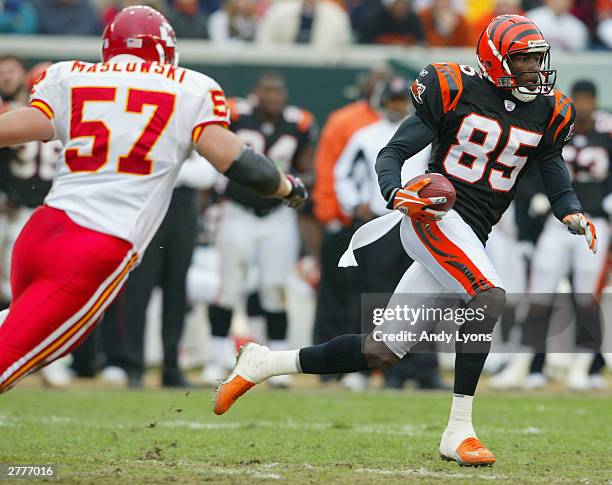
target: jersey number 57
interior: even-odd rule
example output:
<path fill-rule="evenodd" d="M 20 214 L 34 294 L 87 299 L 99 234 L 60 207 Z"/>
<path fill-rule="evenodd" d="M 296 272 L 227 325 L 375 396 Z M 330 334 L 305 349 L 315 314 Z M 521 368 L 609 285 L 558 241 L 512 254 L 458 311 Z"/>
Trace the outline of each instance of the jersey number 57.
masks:
<path fill-rule="evenodd" d="M 77 148 L 68 148 L 65 152 L 65 160 L 71 171 L 76 172 L 88 171 L 93 172 L 100 170 L 109 160 L 109 153 L 110 129 L 102 120 L 88 121 L 83 119 L 83 112 L 86 103 L 114 102 L 117 94 L 117 87 L 74 87 L 71 93 L 72 104 L 71 109 L 70 136 L 71 140 L 84 137 L 93 138 L 91 154 L 81 154 Z M 155 107 L 154 111 L 148 122 L 128 152 L 118 157 L 117 172 L 139 175 L 151 174 L 153 161 L 147 157 L 155 144 L 165 129 L 174 111 L 175 95 L 170 93 L 133 89 L 129 89 L 125 111 L 129 113 L 142 113 L 144 105 L 150 105 Z"/>

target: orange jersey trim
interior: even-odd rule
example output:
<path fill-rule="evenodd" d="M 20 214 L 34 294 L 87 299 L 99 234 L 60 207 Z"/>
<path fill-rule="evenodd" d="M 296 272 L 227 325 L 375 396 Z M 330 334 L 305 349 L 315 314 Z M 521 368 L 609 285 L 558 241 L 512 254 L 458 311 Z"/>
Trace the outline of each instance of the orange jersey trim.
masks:
<path fill-rule="evenodd" d="M 45 102 L 39 99 L 35 99 L 30 102 L 30 106 L 39 109 L 46 116 L 51 120 L 53 120 L 55 116 L 53 109 Z"/>
<path fill-rule="evenodd" d="M 210 121 L 202 123 L 196 126 L 192 131 L 192 139 L 194 143 L 197 143 L 199 139 L 204 128 L 209 125 L 213 124 L 217 124 L 222 126 L 227 129 L 229 128 L 229 124 L 226 122 L 214 120 L 215 121 Z"/>
<path fill-rule="evenodd" d="M 548 128 L 550 128 L 557 118 L 559 116 L 563 116 L 563 118 L 556 130 L 553 139 L 556 139 L 559 133 L 567 124 L 570 121 L 572 112 L 571 107 L 571 99 L 567 97 L 562 93 L 558 91 L 554 91 L 555 101 L 555 105 L 553 115 L 549 123 Z"/>
<path fill-rule="evenodd" d="M 459 66 L 456 64 L 447 64 L 435 63 L 431 65 L 435 68 L 437 74 L 441 91 L 444 113 L 455 109 L 462 95 L 463 87 L 461 72 Z"/>

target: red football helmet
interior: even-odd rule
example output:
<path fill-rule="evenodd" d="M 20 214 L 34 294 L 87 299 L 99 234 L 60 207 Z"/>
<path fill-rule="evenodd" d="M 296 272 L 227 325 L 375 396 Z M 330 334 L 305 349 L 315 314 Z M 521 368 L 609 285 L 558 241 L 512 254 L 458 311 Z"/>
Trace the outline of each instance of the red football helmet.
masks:
<path fill-rule="evenodd" d="M 173 64 L 177 64 L 178 56 L 175 52 L 176 38 L 174 30 L 163 15 L 151 7 L 145 6 L 132 6 L 122 10 L 106 28 L 103 35 L 102 58 L 104 63 L 116 55 L 125 54 L 133 55 L 147 61 Z"/>
<path fill-rule="evenodd" d="M 502 15 L 493 19 L 481 33 L 477 46 L 477 54 L 479 66 L 483 75 L 497 87 L 512 90 L 512 94 L 521 101 L 532 101 L 538 94 L 547 94 L 552 91 L 556 78 L 556 69 L 550 69 L 550 46 L 544 38 L 538 27 L 528 18 L 517 15 Z M 519 53 L 532 53 L 534 52 L 542 53 L 539 70 L 535 71 L 538 75 L 540 82 L 535 85 L 520 84 L 513 69 L 511 55 Z"/>

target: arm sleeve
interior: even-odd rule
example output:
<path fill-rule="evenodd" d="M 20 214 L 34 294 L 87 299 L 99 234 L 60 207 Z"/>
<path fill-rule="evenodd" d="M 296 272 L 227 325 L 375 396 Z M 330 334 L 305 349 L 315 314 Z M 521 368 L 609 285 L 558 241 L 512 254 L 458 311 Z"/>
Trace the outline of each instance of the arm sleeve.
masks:
<path fill-rule="evenodd" d="M 582 207 L 571 185 L 570 176 L 565 163 L 562 157 L 559 155 L 540 163 L 539 168 L 541 177 L 554 214 L 560 220 L 569 213 L 578 212 L 583 212 Z"/>
<path fill-rule="evenodd" d="M 34 85 L 30 94 L 30 106 L 36 108 L 51 120 L 54 128 L 54 140 L 62 137 L 61 129 L 63 120 L 67 110 L 65 96 L 61 84 L 61 73 L 62 67 L 66 62 L 54 64 L 42 73 Z"/>
<path fill-rule="evenodd" d="M 433 132 L 418 116 L 412 116 L 403 121 L 392 138 L 386 146 L 379 152 L 376 163 L 376 171 L 381 192 L 385 200 L 389 201 L 389 199 L 394 190 L 402 186 L 401 177 L 401 171 L 404 161 L 410 158 L 432 143 L 435 137 Z"/>
<path fill-rule="evenodd" d="M 550 119 L 549 125 L 544 135 L 543 146 L 539 159 L 545 161 L 552 158 L 561 157 L 563 147 L 571 140 L 574 130 L 575 109 L 571 100 L 559 92 L 559 97 L 555 99 L 555 104 L 553 113 Z"/>
<path fill-rule="evenodd" d="M 197 142 L 204 127 L 210 124 L 219 124 L 226 127 L 230 126 L 230 110 L 224 92 L 217 83 L 213 81 L 209 85 L 207 90 L 204 96 L 198 99 L 199 104 L 192 129 L 192 138 L 194 142 Z"/>

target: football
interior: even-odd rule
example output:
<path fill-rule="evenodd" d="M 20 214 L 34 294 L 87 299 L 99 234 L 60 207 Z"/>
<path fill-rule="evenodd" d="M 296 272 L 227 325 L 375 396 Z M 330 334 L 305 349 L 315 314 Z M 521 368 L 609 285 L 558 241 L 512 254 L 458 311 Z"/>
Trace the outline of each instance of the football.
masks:
<path fill-rule="evenodd" d="M 443 204 L 432 205 L 431 207 L 436 210 L 448 211 L 454 206 L 456 199 L 456 194 L 454 186 L 452 184 L 447 178 L 440 174 L 436 173 L 427 173 L 416 177 L 409 181 L 407 185 L 411 185 L 425 178 L 431 178 L 431 183 L 419 190 L 419 196 L 424 197 L 439 197 L 443 196 L 447 198 L 447 202 Z"/>

